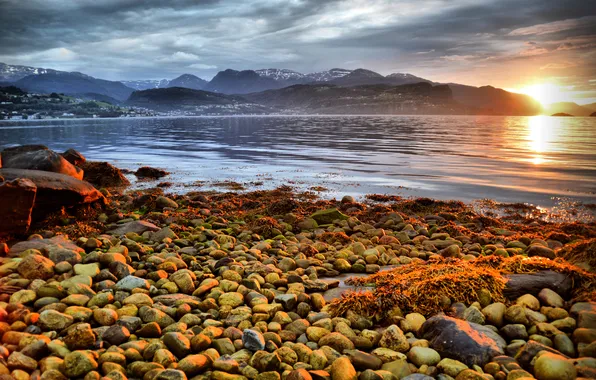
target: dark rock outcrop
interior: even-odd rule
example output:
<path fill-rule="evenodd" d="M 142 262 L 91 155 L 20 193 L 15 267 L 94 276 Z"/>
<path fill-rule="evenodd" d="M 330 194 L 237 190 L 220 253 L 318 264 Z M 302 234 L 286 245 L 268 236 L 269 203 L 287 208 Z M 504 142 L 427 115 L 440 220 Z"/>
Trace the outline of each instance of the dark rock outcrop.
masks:
<path fill-rule="evenodd" d="M 161 178 L 169 174 L 169 173 L 163 170 L 155 168 L 144 166 L 146 167 L 140 167 L 134 174 L 139 178 L 143 178 L 156 179 Z"/>
<path fill-rule="evenodd" d="M 3 168 L 8 169 L 16 169 L 37 170 L 64 174 L 80 180 L 83 178 L 83 171 L 66 160 L 63 156 L 48 149 L 47 147 L 38 145 L 27 145 L 18 147 L 5 149 L 2 153 Z"/>
<path fill-rule="evenodd" d="M 107 162 L 86 162 L 80 166 L 84 171 L 83 179 L 88 182 L 99 188 L 105 187 L 106 188 L 112 188 L 125 187 L 130 185 L 129 180 L 124 176 L 120 170 Z"/>
<path fill-rule="evenodd" d="M 565 297 L 570 295 L 573 289 L 574 277 L 567 274 L 547 270 L 529 274 L 509 274 L 505 276 L 507 280 L 504 291 L 504 295 L 510 300 L 514 300 L 525 294 L 537 295 L 541 290 L 546 288 L 554 290 L 560 295 Z"/>
<path fill-rule="evenodd" d="M 28 170 L 1 168 L 0 175 L 9 181 L 20 178 L 30 180 L 37 188 L 37 192 L 32 215 L 33 220 L 44 217 L 47 214 L 65 207 L 67 208 L 97 202 L 105 203 L 105 199 L 102 194 L 89 183 L 64 174 L 35 170 Z"/>
<path fill-rule="evenodd" d="M 427 320 L 422 326 L 420 332 L 421 338 L 429 340 L 429 346 L 438 352 L 442 358 L 449 358 L 461 361 L 469 366 L 476 365 L 483 366 L 491 360 L 493 356 L 503 355 L 506 344 L 505 340 L 492 330 L 484 326 L 474 323 L 441 315 L 437 315 Z"/>
<path fill-rule="evenodd" d="M 0 182 L 0 209 L 2 212 L 2 217 L 0 217 L 0 234 L 23 234 L 28 231 L 31 221 L 31 214 L 36 197 L 37 188 L 35 184 L 27 179 L 16 179 L 11 181 Z"/>

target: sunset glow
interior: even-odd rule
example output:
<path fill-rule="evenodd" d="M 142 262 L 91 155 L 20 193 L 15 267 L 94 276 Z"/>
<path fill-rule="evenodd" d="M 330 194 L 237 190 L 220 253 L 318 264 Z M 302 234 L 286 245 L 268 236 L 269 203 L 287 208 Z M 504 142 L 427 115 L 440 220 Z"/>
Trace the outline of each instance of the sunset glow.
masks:
<path fill-rule="evenodd" d="M 542 104 L 544 107 L 557 102 L 573 101 L 571 95 L 564 87 L 551 83 L 538 83 L 520 89 L 516 92 L 528 95 L 532 97 Z"/>

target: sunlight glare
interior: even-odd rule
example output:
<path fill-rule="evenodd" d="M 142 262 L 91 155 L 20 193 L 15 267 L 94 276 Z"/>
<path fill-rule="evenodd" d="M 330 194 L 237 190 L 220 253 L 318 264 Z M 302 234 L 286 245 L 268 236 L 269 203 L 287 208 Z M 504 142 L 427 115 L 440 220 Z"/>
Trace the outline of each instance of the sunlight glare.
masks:
<path fill-rule="evenodd" d="M 553 103 L 565 101 L 569 101 L 568 95 L 563 87 L 550 83 L 542 83 L 525 87 L 519 90 L 520 93 L 528 95 L 532 97 L 543 105 L 543 106 L 547 106 Z"/>

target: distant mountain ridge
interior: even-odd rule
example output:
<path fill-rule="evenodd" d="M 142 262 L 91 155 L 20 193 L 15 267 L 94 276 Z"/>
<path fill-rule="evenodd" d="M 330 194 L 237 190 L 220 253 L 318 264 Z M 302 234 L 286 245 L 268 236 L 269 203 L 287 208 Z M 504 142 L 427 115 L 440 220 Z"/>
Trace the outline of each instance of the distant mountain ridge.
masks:
<path fill-rule="evenodd" d="M 367 91 L 360 89 L 356 92 L 364 102 L 376 97 L 369 92 L 377 86 L 375 91 L 394 98 L 394 95 L 387 95 L 387 90 L 383 90 L 382 86 L 394 87 L 411 84 L 424 83 L 434 86 L 441 84 L 406 73 L 395 73 L 385 76 L 367 69 L 357 69 L 353 70 L 338 68 L 307 74 L 287 69 L 234 70 L 229 69 L 218 72 L 212 80 L 208 82 L 192 74 L 184 74 L 171 80 L 141 80 L 117 82 L 99 79 L 77 72 L 68 72 L 24 66 L 16 66 L 0 63 L 0 83 L 16 86 L 30 92 L 49 93 L 53 92 L 97 98 L 107 97 L 115 99 L 120 102 L 126 101 L 135 90 L 163 89 L 177 87 L 230 95 L 244 95 L 282 89 L 297 85 L 313 86 L 310 90 L 306 88 L 300 88 L 303 93 L 316 89 L 321 89 L 320 84 L 332 85 L 341 88 L 372 86 Z M 510 92 L 490 86 L 476 87 L 457 84 L 449 84 L 452 99 L 460 107 L 451 107 L 452 112 L 469 113 L 476 114 L 480 113 L 500 115 L 535 115 L 544 112 L 540 104 L 529 96 Z M 343 96 L 343 91 L 335 89 L 327 92 Z M 591 114 L 584 110 L 582 114 Z M 569 110 L 559 110 L 564 113 Z"/>
<path fill-rule="evenodd" d="M 559 103 L 554 103 L 547 106 L 544 111 L 545 115 L 550 115 L 558 113 L 562 113 L 569 114 L 575 116 L 590 116 L 596 109 L 596 103 L 588 104 L 583 106 L 573 102 L 557 102 Z"/>
<path fill-rule="evenodd" d="M 20 88 L 29 92 L 48 93 L 80 94 L 93 93 L 108 96 L 120 100 L 126 100 L 134 90 L 119 82 L 109 81 L 95 78 L 76 72 L 69 73 L 57 71 L 35 75 L 29 75 L 14 82 L 15 86 Z"/>
<path fill-rule="evenodd" d="M 448 114 L 462 112 L 463 107 L 453 101 L 450 86 L 442 85 L 434 86 L 428 83 L 423 82 L 396 86 L 385 85 L 385 84 L 344 87 L 328 83 L 324 83 L 305 85 L 296 85 L 279 89 L 244 95 L 246 99 L 281 111 L 288 110 L 299 113 L 330 114 Z"/>

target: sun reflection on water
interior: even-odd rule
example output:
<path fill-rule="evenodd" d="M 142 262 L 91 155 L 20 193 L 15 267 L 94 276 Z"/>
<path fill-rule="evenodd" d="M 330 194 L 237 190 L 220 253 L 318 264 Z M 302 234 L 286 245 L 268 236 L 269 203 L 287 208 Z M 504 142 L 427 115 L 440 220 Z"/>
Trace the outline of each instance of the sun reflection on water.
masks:
<path fill-rule="evenodd" d="M 556 150 L 555 144 L 556 145 L 558 138 L 562 131 L 563 126 L 560 118 L 545 116 L 534 116 L 528 118 L 527 135 L 527 140 L 532 157 L 530 159 L 531 162 L 536 165 L 541 165 L 548 161 L 547 154 Z"/>

